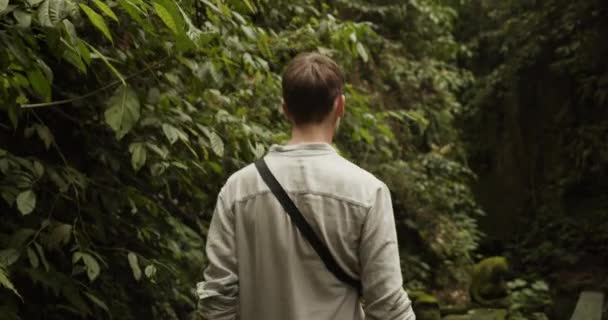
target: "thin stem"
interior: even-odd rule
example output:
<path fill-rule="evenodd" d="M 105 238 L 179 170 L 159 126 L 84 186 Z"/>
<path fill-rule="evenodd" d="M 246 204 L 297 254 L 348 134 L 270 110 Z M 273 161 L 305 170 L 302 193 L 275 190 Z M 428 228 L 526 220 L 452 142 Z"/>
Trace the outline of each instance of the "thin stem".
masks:
<path fill-rule="evenodd" d="M 85 99 L 96 94 L 119 84 L 125 83 L 125 81 L 132 78 L 161 66 L 164 61 L 170 57 L 165 57 L 152 66 L 147 66 L 147 67 L 128 76 L 118 80 L 116 80 L 106 85 L 83 95 L 73 98 L 55 101 L 43 103 L 23 104 L 22 103 L 21 108 L 32 108 L 53 106 L 58 105 L 70 103 L 81 100 Z"/>

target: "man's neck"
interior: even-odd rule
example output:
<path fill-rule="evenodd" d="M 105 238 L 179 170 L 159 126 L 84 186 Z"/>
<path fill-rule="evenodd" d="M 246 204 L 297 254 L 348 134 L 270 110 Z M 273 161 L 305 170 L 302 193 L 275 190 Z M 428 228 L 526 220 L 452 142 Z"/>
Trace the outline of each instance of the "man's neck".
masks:
<path fill-rule="evenodd" d="M 293 126 L 292 131 L 291 138 L 288 144 L 313 143 L 326 143 L 331 144 L 333 140 L 334 134 L 334 129 L 329 127 L 325 124 L 315 124 L 316 125 Z"/>

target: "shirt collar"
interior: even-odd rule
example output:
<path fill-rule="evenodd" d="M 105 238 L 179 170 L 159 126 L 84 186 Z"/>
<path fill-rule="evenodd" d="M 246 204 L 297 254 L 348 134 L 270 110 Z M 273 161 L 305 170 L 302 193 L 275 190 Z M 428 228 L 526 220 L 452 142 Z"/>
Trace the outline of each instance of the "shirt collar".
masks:
<path fill-rule="evenodd" d="M 269 148 L 270 153 L 278 155 L 295 156 L 322 155 L 337 153 L 337 152 L 330 144 L 322 142 L 314 142 L 310 143 L 300 143 L 296 144 L 280 145 L 274 144 Z"/>

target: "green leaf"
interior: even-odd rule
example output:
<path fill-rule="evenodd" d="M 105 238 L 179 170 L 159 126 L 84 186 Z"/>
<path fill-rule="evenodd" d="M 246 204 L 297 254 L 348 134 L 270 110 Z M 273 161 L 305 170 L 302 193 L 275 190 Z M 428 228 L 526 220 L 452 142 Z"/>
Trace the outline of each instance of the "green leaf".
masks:
<path fill-rule="evenodd" d="M 44 252 L 42 248 L 39 244 L 35 242 L 34 244 L 35 246 L 41 261 L 47 272 L 50 270 L 50 267 L 46 258 Z"/>
<path fill-rule="evenodd" d="M 35 6 L 42 2 L 44 0 L 27 0 L 28 4 L 33 7 L 34 6 Z"/>
<path fill-rule="evenodd" d="M 34 161 L 33 165 L 35 175 L 36 173 L 36 178 L 38 178 L 38 179 L 42 177 L 44 173 L 44 167 L 40 162 L 36 161 Z"/>
<path fill-rule="evenodd" d="M 1 13 L 7 9 L 9 2 L 9 0 L 0 0 L 0 13 Z"/>
<path fill-rule="evenodd" d="M 45 146 L 46 149 L 48 150 L 52 144 L 54 140 L 54 138 L 51 132 L 47 126 L 38 124 L 39 125 L 35 125 L 35 129 L 38 136 L 43 142 Z"/>
<path fill-rule="evenodd" d="M 25 11 L 18 9 L 14 11 L 13 10 L 13 15 L 18 24 L 19 27 L 24 28 L 29 28 L 31 24 L 32 18 L 31 14 Z"/>
<path fill-rule="evenodd" d="M 85 264 L 87 272 L 88 277 L 91 282 L 93 281 L 99 276 L 100 272 L 100 267 L 96 259 L 91 255 L 87 254 L 83 254 L 83 260 Z"/>
<path fill-rule="evenodd" d="M 9 266 L 17 262 L 20 256 L 20 252 L 13 248 L 7 248 L 9 249 L 0 250 L 0 265 L 5 266 Z"/>
<path fill-rule="evenodd" d="M 214 131 L 210 131 L 212 132 L 209 132 L 208 137 L 210 141 L 212 150 L 214 151 L 214 153 L 220 157 L 222 157 L 224 153 L 224 145 L 222 140 Z"/>
<path fill-rule="evenodd" d="M 72 263 L 75 264 L 79 261 L 82 260 L 85 266 L 87 273 L 87 275 L 91 282 L 97 278 L 100 273 L 100 267 L 97 261 L 91 254 L 79 251 L 74 253 L 72 260 Z"/>
<path fill-rule="evenodd" d="M 142 272 L 138 263 L 138 258 L 136 254 L 132 252 L 129 252 L 127 258 L 128 256 L 128 261 L 133 273 L 134 278 L 139 281 L 141 279 L 142 273 Z"/>
<path fill-rule="evenodd" d="M 151 278 L 155 275 L 157 270 L 155 266 L 153 265 L 148 265 L 144 270 L 144 272 L 147 278 Z"/>
<path fill-rule="evenodd" d="M 32 265 L 33 268 L 38 268 L 40 262 L 36 253 L 31 247 L 28 247 L 27 250 L 28 257 L 31 265 Z"/>
<path fill-rule="evenodd" d="M 161 19 L 166 26 L 176 35 L 180 34 L 176 20 L 174 18 L 166 7 L 161 4 L 157 2 L 153 2 L 153 6 L 157 14 Z"/>
<path fill-rule="evenodd" d="M 148 148 L 149 148 L 157 154 L 163 159 L 166 159 L 169 153 L 169 152 L 167 149 L 164 145 L 160 147 L 152 143 L 147 143 Z"/>
<path fill-rule="evenodd" d="M 45 0 L 39 8 L 38 11 L 38 21 L 41 26 L 46 27 L 53 28 L 59 23 L 68 15 L 67 4 L 65 0 Z"/>
<path fill-rule="evenodd" d="M 252 13 L 256 13 L 257 10 L 256 9 L 252 4 L 250 0 L 244 0 L 245 5 L 246 5 L 251 12 Z"/>
<path fill-rule="evenodd" d="M 35 193 L 31 190 L 21 192 L 16 198 L 18 210 L 24 215 L 28 215 L 29 214 L 35 209 L 36 205 L 36 197 Z"/>
<path fill-rule="evenodd" d="M 33 89 L 46 101 L 50 101 L 51 97 L 51 89 L 50 84 L 48 80 L 44 75 L 40 69 L 35 69 L 32 71 L 27 72 L 27 76 L 30 83 Z"/>
<path fill-rule="evenodd" d="M 93 1 L 98 8 L 105 14 L 117 22 L 119 21 L 118 18 L 109 6 L 108 6 L 103 2 L 99 0 L 93 0 Z"/>
<path fill-rule="evenodd" d="M 106 303 L 91 293 L 89 292 L 84 292 L 85 296 L 87 296 L 94 304 L 98 306 L 102 309 L 108 313 L 110 313 L 110 311 Z"/>
<path fill-rule="evenodd" d="M 66 244 L 70 241 L 72 230 L 72 226 L 68 224 L 61 223 L 56 226 L 50 231 L 48 236 L 46 239 L 46 243 L 47 247 L 53 249 L 57 249 Z"/>
<path fill-rule="evenodd" d="M 113 95 L 108 101 L 108 107 L 105 112 L 105 122 L 115 131 L 116 139 L 121 140 L 134 126 L 139 119 L 140 115 L 140 103 L 137 95 L 134 90 L 127 86 L 121 86 L 115 91 Z"/>
<path fill-rule="evenodd" d="M 130 145 L 129 150 L 131 154 L 131 163 L 134 170 L 137 171 L 141 169 L 145 163 L 146 162 L 147 154 L 146 148 L 144 143 L 134 143 Z"/>
<path fill-rule="evenodd" d="M 8 275 L 4 266 L 0 265 L 0 285 L 11 291 L 20 298 L 22 299 L 18 292 L 8 277 Z"/>
<path fill-rule="evenodd" d="M 177 141 L 179 137 L 179 133 L 177 129 L 173 126 L 169 124 L 163 124 L 162 127 L 163 132 L 166 137 L 171 144 L 173 144 Z"/>
<path fill-rule="evenodd" d="M 362 60 L 367 63 L 369 58 L 368 55 L 368 54 L 364 46 L 359 42 L 358 42 L 356 46 L 357 51 Z"/>
<path fill-rule="evenodd" d="M 91 8 L 85 4 L 81 3 L 79 5 L 81 8 L 85 13 L 93 25 L 104 34 L 104 36 L 112 42 L 113 42 L 113 40 L 109 29 L 105 22 L 105 19 Z"/>
<path fill-rule="evenodd" d="M 68 62 L 74 66 L 83 74 L 87 74 L 87 68 L 82 59 L 80 55 L 74 50 L 70 49 L 63 51 L 62 57 Z"/>
<path fill-rule="evenodd" d="M 145 13 L 129 0 L 118 0 L 119 5 L 121 6 L 123 10 L 127 12 L 128 15 L 140 25 L 144 28 L 145 31 L 152 33 L 152 28 L 148 20 L 144 20 L 141 15 Z"/>

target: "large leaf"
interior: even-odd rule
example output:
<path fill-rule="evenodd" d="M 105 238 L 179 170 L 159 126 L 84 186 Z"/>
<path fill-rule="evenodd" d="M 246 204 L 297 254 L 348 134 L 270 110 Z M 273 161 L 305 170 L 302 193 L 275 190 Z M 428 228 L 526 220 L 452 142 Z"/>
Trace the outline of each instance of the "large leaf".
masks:
<path fill-rule="evenodd" d="M 178 140 L 179 136 L 179 134 L 178 129 L 173 126 L 169 124 L 163 124 L 162 127 L 163 132 L 166 137 L 171 144 L 173 144 Z"/>
<path fill-rule="evenodd" d="M 93 1 L 98 8 L 105 14 L 114 20 L 118 22 L 118 18 L 115 14 L 110 7 L 103 2 L 99 0 L 93 0 Z"/>
<path fill-rule="evenodd" d="M 38 9 L 38 21 L 41 26 L 46 27 L 54 27 L 64 19 L 68 14 L 68 12 L 66 0 L 45 0 L 42 4 Z"/>
<path fill-rule="evenodd" d="M 9 248 L 1 250 L 0 251 L 0 265 L 6 266 L 10 266 L 16 262 L 17 262 L 20 256 L 20 252 L 13 248 Z"/>
<path fill-rule="evenodd" d="M 41 261 L 47 272 L 50 270 L 50 266 L 45 256 L 44 252 L 42 248 L 39 244 L 35 242 L 34 244 L 35 246 Z"/>
<path fill-rule="evenodd" d="M 130 145 L 129 150 L 131 153 L 131 163 L 134 170 L 137 171 L 142 168 L 146 161 L 147 155 L 147 153 L 146 148 L 144 143 L 134 143 Z"/>
<path fill-rule="evenodd" d="M 18 195 L 16 200 L 18 209 L 23 215 L 27 215 L 29 214 L 35 209 L 36 205 L 36 197 L 35 193 L 31 190 L 27 190 L 22 192 Z"/>
<path fill-rule="evenodd" d="M 0 13 L 1 13 L 7 9 L 9 2 L 9 0 L 0 0 Z"/>
<path fill-rule="evenodd" d="M 91 254 L 83 252 L 75 252 L 72 259 L 72 263 L 74 264 L 81 260 L 83 261 L 87 272 L 87 275 L 90 281 L 94 281 L 100 273 L 100 268 L 99 264 L 95 258 Z"/>
<path fill-rule="evenodd" d="M 171 15 L 170 11 L 163 5 L 158 2 L 154 2 L 153 5 L 154 9 L 157 14 L 161 19 L 166 26 L 175 34 L 179 34 L 179 31 L 177 22 L 173 15 Z"/>
<path fill-rule="evenodd" d="M 359 42 L 356 45 L 357 52 L 364 62 L 367 62 L 369 58 L 368 55 L 368 54 L 364 46 Z"/>
<path fill-rule="evenodd" d="M 40 262 L 36 253 L 31 247 L 28 247 L 27 250 L 28 260 L 29 258 L 30 263 L 33 268 L 38 268 Z"/>
<path fill-rule="evenodd" d="M 219 156 L 220 157 L 222 157 L 224 153 L 224 145 L 222 140 L 214 131 L 210 131 L 212 132 L 209 132 L 208 137 L 210 141 L 211 147 L 215 154 Z"/>
<path fill-rule="evenodd" d="M 136 254 L 132 252 L 128 252 L 128 261 L 133 273 L 133 275 L 136 280 L 140 280 L 142 275 L 142 272 L 138 262 L 138 258 Z"/>
<path fill-rule="evenodd" d="M 45 146 L 46 149 L 48 150 L 52 144 L 54 140 L 54 138 L 51 132 L 47 126 L 45 125 L 37 124 L 39 125 L 35 125 L 35 129 L 38 136 L 43 142 Z"/>
<path fill-rule="evenodd" d="M 81 8 L 85 13 L 93 25 L 104 34 L 104 36 L 110 40 L 112 42 L 113 40 L 109 29 L 106 23 L 105 24 L 105 19 L 91 8 L 85 4 L 81 3 L 79 5 Z"/>
<path fill-rule="evenodd" d="M 4 266 L 0 265 L 0 285 L 8 289 L 21 298 L 21 297 L 8 277 L 8 275 Z"/>
<path fill-rule="evenodd" d="M 121 86 L 115 91 L 113 95 L 108 101 L 108 107 L 105 112 L 105 121 L 113 130 L 118 140 L 122 139 L 133 127 L 140 117 L 140 103 L 137 95 L 129 86 Z"/>
<path fill-rule="evenodd" d="M 149 265 L 145 268 L 144 272 L 147 278 L 151 278 L 156 274 L 157 270 L 155 266 L 153 265 Z"/>
<path fill-rule="evenodd" d="M 35 69 L 32 71 L 27 72 L 28 79 L 32 87 L 44 100 L 49 101 L 51 98 L 51 89 L 50 84 L 48 80 L 40 69 Z"/>
<path fill-rule="evenodd" d="M 106 303 L 91 293 L 89 292 L 84 292 L 85 296 L 86 296 L 95 304 L 108 313 L 110 313 L 110 311 Z"/>
<path fill-rule="evenodd" d="M 25 28 L 29 28 L 31 24 L 32 18 L 31 14 L 30 13 L 23 10 L 18 9 L 14 11 L 13 10 L 13 15 L 19 26 L 20 27 Z"/>
<path fill-rule="evenodd" d="M 142 18 L 142 14 L 146 13 L 138 7 L 129 0 L 118 0 L 118 3 L 127 14 L 141 26 L 142 26 L 145 31 L 151 33 L 154 31 L 149 21 Z"/>
<path fill-rule="evenodd" d="M 68 244 L 70 240 L 72 232 L 72 225 L 60 223 L 53 228 L 49 233 L 45 243 L 47 247 L 53 249 L 57 249 L 64 245 Z"/>

